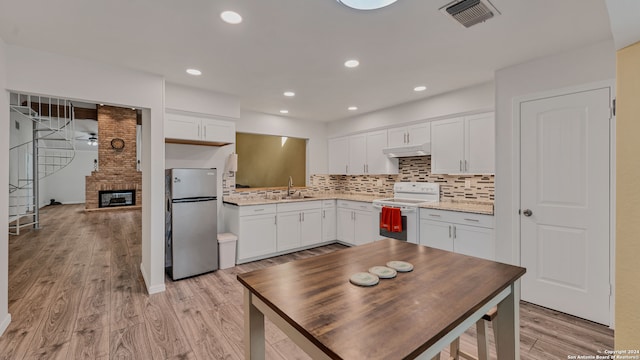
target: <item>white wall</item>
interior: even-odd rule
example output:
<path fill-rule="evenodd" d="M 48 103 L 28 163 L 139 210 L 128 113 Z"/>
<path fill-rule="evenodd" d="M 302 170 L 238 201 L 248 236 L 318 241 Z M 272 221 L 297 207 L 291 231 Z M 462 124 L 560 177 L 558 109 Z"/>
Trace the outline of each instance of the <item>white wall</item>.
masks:
<path fill-rule="evenodd" d="M 424 99 L 384 109 L 354 117 L 329 123 L 327 132 L 329 137 L 337 136 L 396 125 L 451 116 L 490 111 L 494 110 L 494 87 L 492 81 L 474 86 L 438 95 Z"/>
<path fill-rule="evenodd" d="M 11 321 L 11 317 L 8 311 L 8 233 L 4 227 L 0 234 L 0 335 L 2 335 Z M 6 90 L 6 47 L 1 37 L 0 40 L 0 144 L 9 144 L 10 138 L 10 123 L 8 93 Z M 0 193 L 0 221 L 6 221 L 3 219 L 8 219 L 8 206 L 9 202 L 8 197 L 8 172 L 9 164 L 8 149 L 6 145 L 0 148 L 0 181 L 0 189 L 6 189 Z"/>
<path fill-rule="evenodd" d="M 327 174 L 327 123 L 306 121 L 293 118 L 273 115 L 246 110 L 242 110 L 241 117 L 237 123 L 236 128 L 237 132 L 283 136 L 309 139 L 307 149 L 307 168 L 306 179 L 308 184 L 310 174 Z"/>
<path fill-rule="evenodd" d="M 15 91 L 39 94 L 97 103 L 105 103 L 120 106 L 143 108 L 143 157 L 142 162 L 143 174 L 142 235 L 142 259 L 141 270 L 147 286 L 147 290 L 152 293 L 164 290 L 164 139 L 163 127 L 164 107 L 164 81 L 162 77 L 100 63 L 14 46 L 6 45 L 7 88 Z M 2 201 L 0 208 L 6 207 L 6 201 Z"/>
<path fill-rule="evenodd" d="M 513 182 L 518 170 L 514 167 L 513 160 L 514 149 L 513 138 L 519 134 L 514 134 L 513 99 L 520 96 L 545 91 L 569 87 L 594 82 L 615 79 L 615 51 L 613 41 L 609 40 L 581 48 L 554 55 L 506 68 L 497 71 L 495 76 L 496 92 L 496 180 L 495 195 L 496 239 L 496 260 L 515 264 L 519 264 L 519 255 L 516 251 L 516 245 L 519 240 L 516 227 L 519 220 L 517 213 L 519 196 L 513 193 Z"/>
<path fill-rule="evenodd" d="M 234 96 L 171 84 L 166 84 L 166 109 L 195 113 L 202 116 L 223 117 L 231 120 L 239 118 L 240 113 L 240 99 Z M 223 227 L 222 196 L 222 177 L 228 155 L 235 151 L 235 144 L 220 147 L 177 144 L 165 144 L 165 168 L 217 168 L 218 220 L 218 233 L 228 231 Z"/>
<path fill-rule="evenodd" d="M 98 151 L 76 151 L 73 161 L 65 167 L 40 181 L 40 196 L 39 203 L 41 207 L 49 204 L 51 198 L 64 204 L 80 204 L 85 202 L 85 177 L 91 175 L 94 165 L 94 159 L 98 158 Z"/>

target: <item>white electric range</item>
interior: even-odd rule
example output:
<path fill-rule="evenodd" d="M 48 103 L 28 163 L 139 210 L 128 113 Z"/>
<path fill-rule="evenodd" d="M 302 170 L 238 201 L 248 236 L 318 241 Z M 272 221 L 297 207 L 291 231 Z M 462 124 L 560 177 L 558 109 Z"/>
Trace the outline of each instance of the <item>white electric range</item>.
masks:
<path fill-rule="evenodd" d="M 438 183 L 416 182 L 399 182 L 394 185 L 394 197 L 392 198 L 374 200 L 373 203 L 374 208 L 378 209 L 378 218 L 379 220 L 383 207 L 401 208 L 402 228 L 402 232 L 393 232 L 380 228 L 379 231 L 381 237 L 392 238 L 407 241 L 415 244 L 419 244 L 419 204 L 426 203 L 435 203 L 439 202 L 440 194 L 440 187 Z"/>

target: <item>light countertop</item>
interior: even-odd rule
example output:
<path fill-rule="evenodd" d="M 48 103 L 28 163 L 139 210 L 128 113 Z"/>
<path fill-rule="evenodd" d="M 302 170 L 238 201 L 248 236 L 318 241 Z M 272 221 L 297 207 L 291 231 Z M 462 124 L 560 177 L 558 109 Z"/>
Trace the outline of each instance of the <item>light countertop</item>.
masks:
<path fill-rule="evenodd" d="M 337 193 L 325 194 L 313 194 L 311 198 L 289 199 L 281 199 L 277 196 L 254 195 L 244 196 L 224 196 L 223 202 L 231 205 L 244 206 L 272 204 L 306 201 L 329 200 L 346 200 L 366 202 L 371 202 L 376 199 L 381 199 L 390 197 L 391 196 L 360 194 L 335 194 Z M 418 206 L 424 208 L 472 213 L 492 215 L 494 214 L 493 202 L 488 201 L 466 200 L 445 200 L 438 203 L 423 203 Z"/>

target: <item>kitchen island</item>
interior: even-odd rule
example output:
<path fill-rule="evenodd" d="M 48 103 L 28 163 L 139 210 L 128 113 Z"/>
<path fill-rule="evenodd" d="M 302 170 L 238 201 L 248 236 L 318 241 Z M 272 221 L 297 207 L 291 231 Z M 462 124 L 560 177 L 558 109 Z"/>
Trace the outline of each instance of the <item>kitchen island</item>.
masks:
<path fill-rule="evenodd" d="M 522 268 L 390 239 L 372 243 L 239 275 L 238 280 L 244 285 L 245 355 L 246 359 L 264 359 L 264 314 L 314 359 L 431 359 L 494 306 L 498 305 L 498 357 L 502 359 L 519 359 L 519 279 L 526 271 Z M 408 261 L 414 265 L 414 271 L 399 274 L 394 279 L 381 279 L 379 284 L 371 287 L 360 287 L 349 283 L 349 276 L 392 260 Z"/>

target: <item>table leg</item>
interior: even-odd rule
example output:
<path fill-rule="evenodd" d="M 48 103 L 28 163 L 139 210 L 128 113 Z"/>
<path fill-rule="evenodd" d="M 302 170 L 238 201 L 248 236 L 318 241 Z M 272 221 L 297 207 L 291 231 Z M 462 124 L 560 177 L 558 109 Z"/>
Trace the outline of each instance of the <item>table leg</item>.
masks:
<path fill-rule="evenodd" d="M 498 315 L 494 324 L 497 328 L 497 336 L 496 341 L 497 349 L 497 359 L 509 359 L 520 360 L 520 339 L 519 312 L 520 290 L 520 280 L 517 280 L 511 287 L 511 292 L 503 301 L 498 304 Z"/>
<path fill-rule="evenodd" d="M 244 288 L 244 337 L 245 359 L 250 360 L 265 360 L 265 345 L 264 322 L 264 316 L 253 304 L 252 299 L 254 295 L 246 288 Z"/>

